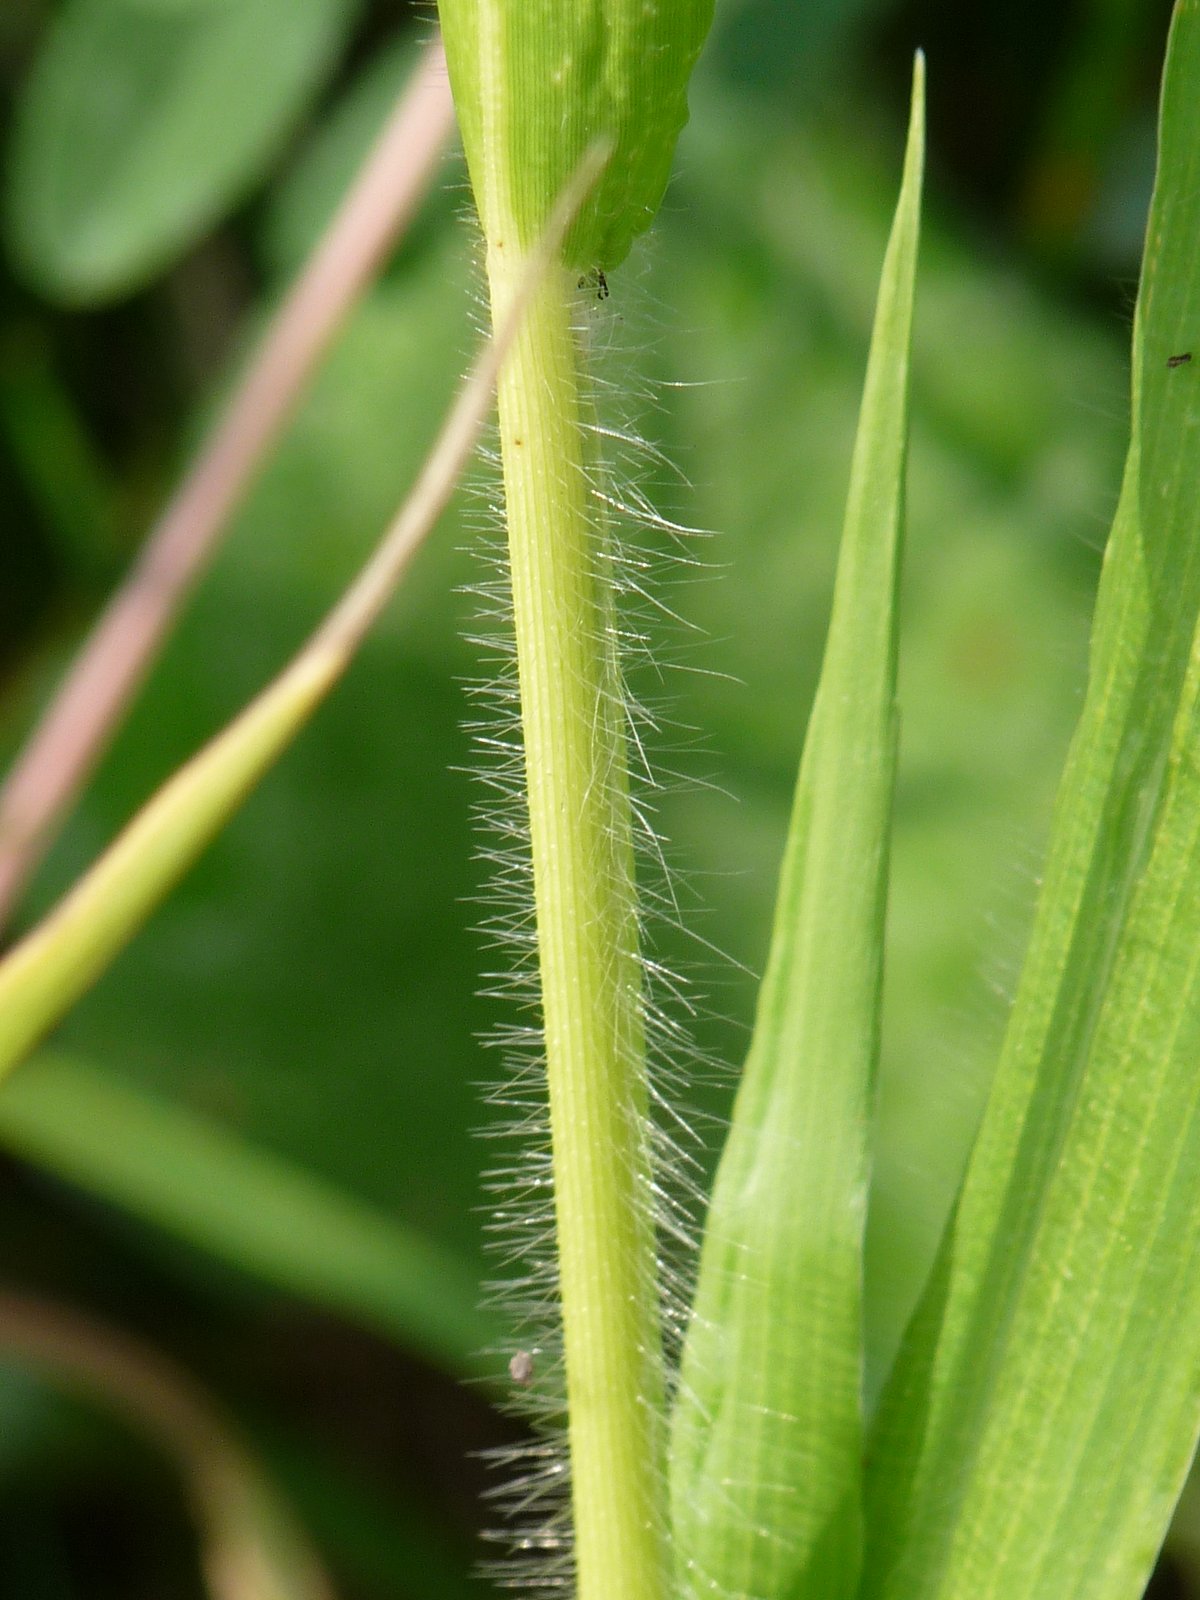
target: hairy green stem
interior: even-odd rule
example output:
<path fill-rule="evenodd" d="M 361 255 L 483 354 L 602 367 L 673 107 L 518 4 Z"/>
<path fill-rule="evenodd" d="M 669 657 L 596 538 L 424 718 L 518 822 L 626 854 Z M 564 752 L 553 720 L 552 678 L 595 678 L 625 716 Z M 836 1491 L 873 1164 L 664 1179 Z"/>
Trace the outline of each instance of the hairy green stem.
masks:
<path fill-rule="evenodd" d="M 663 1387 L 637 926 L 623 707 L 606 533 L 589 507 L 580 348 L 570 320 L 575 275 L 561 268 L 540 288 L 500 378 L 499 411 L 525 754 L 549 1091 L 566 1369 L 578 1594 L 582 1600 L 664 1600 L 666 1588 L 663 1446 Z M 489 240 L 488 271 L 494 316 L 501 318 L 520 272 L 520 253 L 502 237 Z"/>

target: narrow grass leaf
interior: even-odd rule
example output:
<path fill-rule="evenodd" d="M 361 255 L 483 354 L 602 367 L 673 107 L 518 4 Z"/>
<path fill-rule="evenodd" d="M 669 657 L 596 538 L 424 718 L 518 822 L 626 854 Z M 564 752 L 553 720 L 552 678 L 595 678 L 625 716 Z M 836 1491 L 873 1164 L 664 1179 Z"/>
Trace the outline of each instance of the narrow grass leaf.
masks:
<path fill-rule="evenodd" d="M 152 1097 L 73 1057 L 43 1052 L 29 1062 L 0 1092 L 0 1146 L 157 1228 L 272 1285 L 364 1323 L 454 1375 L 494 1372 L 504 1364 L 484 1352 L 502 1342 L 501 1324 L 477 1309 L 477 1283 L 472 1268 L 419 1233 L 296 1166 L 165 1100 Z"/>
<path fill-rule="evenodd" d="M 877 1058 L 889 840 L 896 750 L 897 595 L 902 536 L 910 342 L 923 160 L 924 64 L 917 58 L 903 185 L 882 274 L 825 658 L 802 761 L 755 1028 L 709 1213 L 672 1431 L 671 1496 L 678 1592 L 686 1596 L 849 1596 L 857 1581 L 861 1540 L 862 1261 L 872 1089 Z"/>
<path fill-rule="evenodd" d="M 1200 1430 L 1200 1083 L 1195 1072 L 1200 1040 L 1200 547 L 1196 535 L 1200 482 L 1200 372 L 1187 357 L 1200 332 L 1200 122 L 1200 3 L 1178 5 L 1168 48 L 1159 133 L 1159 163 L 1134 334 L 1132 432 L 1127 469 L 1098 597 L 1088 693 L 1063 780 L 1033 933 L 993 1091 L 938 1263 L 886 1391 L 872 1441 L 868 1477 L 867 1600 L 937 1600 L 1059 1594 L 1078 1600 L 1136 1600 L 1146 1581 Z"/>
<path fill-rule="evenodd" d="M 347 664 L 345 655 L 323 648 L 299 659 L 224 731 L 167 782 L 49 916 L 0 962 L 0 1075 L 7 1073 L 103 972 L 306 723 Z"/>

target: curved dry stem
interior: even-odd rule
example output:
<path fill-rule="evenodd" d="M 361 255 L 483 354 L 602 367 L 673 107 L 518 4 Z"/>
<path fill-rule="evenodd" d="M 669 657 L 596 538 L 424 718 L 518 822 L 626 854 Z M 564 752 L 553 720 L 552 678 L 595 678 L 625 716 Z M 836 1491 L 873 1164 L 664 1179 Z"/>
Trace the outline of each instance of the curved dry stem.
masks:
<path fill-rule="evenodd" d="M 39 1371 L 56 1384 L 79 1391 L 117 1413 L 155 1443 L 174 1461 L 193 1507 L 200 1534 L 202 1564 L 211 1600 L 332 1600 L 332 1589 L 312 1548 L 230 1422 L 183 1372 L 152 1350 L 110 1326 L 49 1301 L 16 1293 L 0 1294 L 0 1355 Z"/>
<path fill-rule="evenodd" d="M 4 925 L 22 888 L 54 838 L 57 828 L 99 759 L 156 656 L 181 605 L 209 558 L 325 350 L 416 210 L 452 124 L 453 113 L 440 39 L 432 43 L 341 205 L 266 332 L 261 345 L 208 442 L 148 538 L 129 575 L 105 609 L 0 792 L 0 928 Z"/>

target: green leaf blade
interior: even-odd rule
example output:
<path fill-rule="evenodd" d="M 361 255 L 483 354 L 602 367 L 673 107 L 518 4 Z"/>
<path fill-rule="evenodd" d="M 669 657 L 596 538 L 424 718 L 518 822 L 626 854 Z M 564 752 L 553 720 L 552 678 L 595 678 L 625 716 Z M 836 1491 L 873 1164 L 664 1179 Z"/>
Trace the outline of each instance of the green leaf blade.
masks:
<path fill-rule="evenodd" d="M 1134 1600 L 1146 1580 L 1200 1428 L 1199 1349 L 1193 1261 L 1200 1208 L 1200 1112 L 1194 1079 L 1200 1012 L 1195 952 L 1200 933 L 1197 619 L 1200 614 L 1200 555 L 1195 537 L 1200 397 L 1187 363 L 1168 366 L 1200 313 L 1194 242 L 1200 223 L 1200 136 L 1193 112 L 1200 81 L 1200 9 L 1190 0 L 1176 9 L 1164 83 L 1158 172 L 1135 336 L 1133 427 L 1127 470 L 1098 600 L 1088 696 L 1061 787 L 1043 893 L 992 1095 L 936 1272 L 887 1388 L 870 1451 L 868 1565 L 862 1595 L 925 1600 L 1063 1592 L 1093 1600 Z"/>
<path fill-rule="evenodd" d="M 611 270 L 625 258 L 635 237 L 649 226 L 661 203 L 678 134 L 687 120 L 687 83 L 712 22 L 713 0 L 505 0 L 441 0 L 439 6 L 456 106 L 485 234 L 492 243 L 512 224 L 526 249 L 542 231 L 554 199 L 590 145 L 600 137 L 614 141 L 606 171 L 567 236 L 563 260 L 578 271 Z"/>
<path fill-rule="evenodd" d="M 59 301 L 75 304 L 99 302 L 129 292 L 156 274 L 244 195 L 261 174 L 334 61 L 355 14 L 356 0 L 193 0 L 165 5 L 139 0 L 73 0 L 55 21 L 19 109 L 7 197 L 7 236 L 14 258 L 32 285 Z"/>
<path fill-rule="evenodd" d="M 896 742 L 896 638 L 911 328 L 923 159 L 923 64 L 918 57 L 903 183 L 882 277 L 825 659 L 802 762 L 755 1029 L 707 1223 L 696 1300 L 686 1344 L 672 1435 L 672 1516 L 679 1592 L 684 1595 L 850 1596 L 857 1580 L 861 1539 L 862 1256 L 868 1174 L 868 1127 L 878 1049 L 883 933 Z"/>

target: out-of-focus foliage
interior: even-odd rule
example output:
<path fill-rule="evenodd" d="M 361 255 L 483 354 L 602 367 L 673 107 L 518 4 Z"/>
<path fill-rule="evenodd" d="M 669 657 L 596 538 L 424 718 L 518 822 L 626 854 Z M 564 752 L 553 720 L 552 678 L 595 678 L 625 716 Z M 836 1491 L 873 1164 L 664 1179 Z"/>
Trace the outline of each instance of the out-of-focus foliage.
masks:
<path fill-rule="evenodd" d="M 641 430 L 691 481 L 641 463 L 663 513 L 714 532 L 694 546 L 711 571 L 659 574 L 668 603 L 703 632 L 668 635 L 659 652 L 681 656 L 664 764 L 691 779 L 662 795 L 658 821 L 688 879 L 680 897 L 701 936 L 753 970 L 762 962 L 800 732 L 818 663 L 873 300 L 894 184 L 911 47 L 929 53 L 931 175 L 914 347 L 910 518 L 901 657 L 902 732 L 880 1112 L 866 1282 L 873 1383 L 878 1383 L 918 1289 L 972 1128 L 1032 897 L 1054 783 L 1079 704 L 1088 612 L 1118 476 L 1126 391 L 1124 315 L 1149 188 L 1145 150 L 1168 8 L 1096 1 L 1060 15 L 1030 4 L 959 13 L 880 0 L 729 0 L 704 60 L 664 215 L 593 314 Z M 476 1087 L 494 1068 L 478 1037 L 508 1017 L 477 991 L 498 958 L 470 932 L 485 868 L 475 860 L 465 681 L 492 670 L 468 643 L 489 489 L 423 555 L 398 602 L 329 709 L 60 1036 L 92 1075 L 217 1126 L 224 1138 L 424 1237 L 468 1278 L 480 1270 L 485 1121 Z M 202 149 L 162 139 L 165 100 L 115 104 L 149 82 L 97 49 L 66 113 L 82 118 L 106 81 L 133 166 L 94 134 L 32 132 L 69 29 L 100 8 L 140 36 L 231 25 L 228 0 L 20 3 L 0 8 L 0 72 L 19 98 L 8 141 L 9 262 L 0 281 L 0 482 L 6 573 L 0 596 L 0 743 L 10 753 L 125 555 L 143 531 L 286 271 L 295 267 L 400 79 L 414 29 L 392 3 L 363 9 L 308 5 L 329 30 L 301 68 L 243 43 L 236 68 L 255 101 L 239 122 L 229 89 Z M 509 1426 L 400 1347 L 316 1309 L 216 1226 L 161 1230 L 163 1211 L 70 1165 L 71 1109 L 44 1103 L 39 1157 L 5 1164 L 0 1274 L 108 1314 L 170 1350 L 237 1411 L 282 1479 L 349 1596 L 459 1593 L 481 1516 L 466 1451 L 505 1440 Z M 443 190 L 340 340 L 22 915 L 45 905 L 165 774 L 262 682 L 328 602 L 400 498 L 471 348 L 475 273 L 453 165 Z M 8 1369 L 0 1377 L 0 1591 L 30 1597 L 193 1594 L 186 1523 L 151 1460 L 111 1428 Z M 742 1059 L 753 984 L 746 974 L 661 930 L 662 958 L 699 969 L 701 1044 L 731 1063 Z M 1186 1503 L 1177 1565 L 1186 1570 L 1200 1521 Z M 186 55 L 174 51 L 154 83 L 179 83 Z M 702 1112 L 727 1105 L 728 1086 L 702 1093 Z M 62 305 L 80 296 L 109 303 L 85 316 Z"/>
<path fill-rule="evenodd" d="M 193 242 L 256 181 L 337 57 L 356 9 L 354 0 L 159 0 L 70 0 L 47 32 L 21 97 L 11 153 L 7 239 L 13 258 L 35 287 L 65 301 L 105 300 L 139 285 Z"/>

